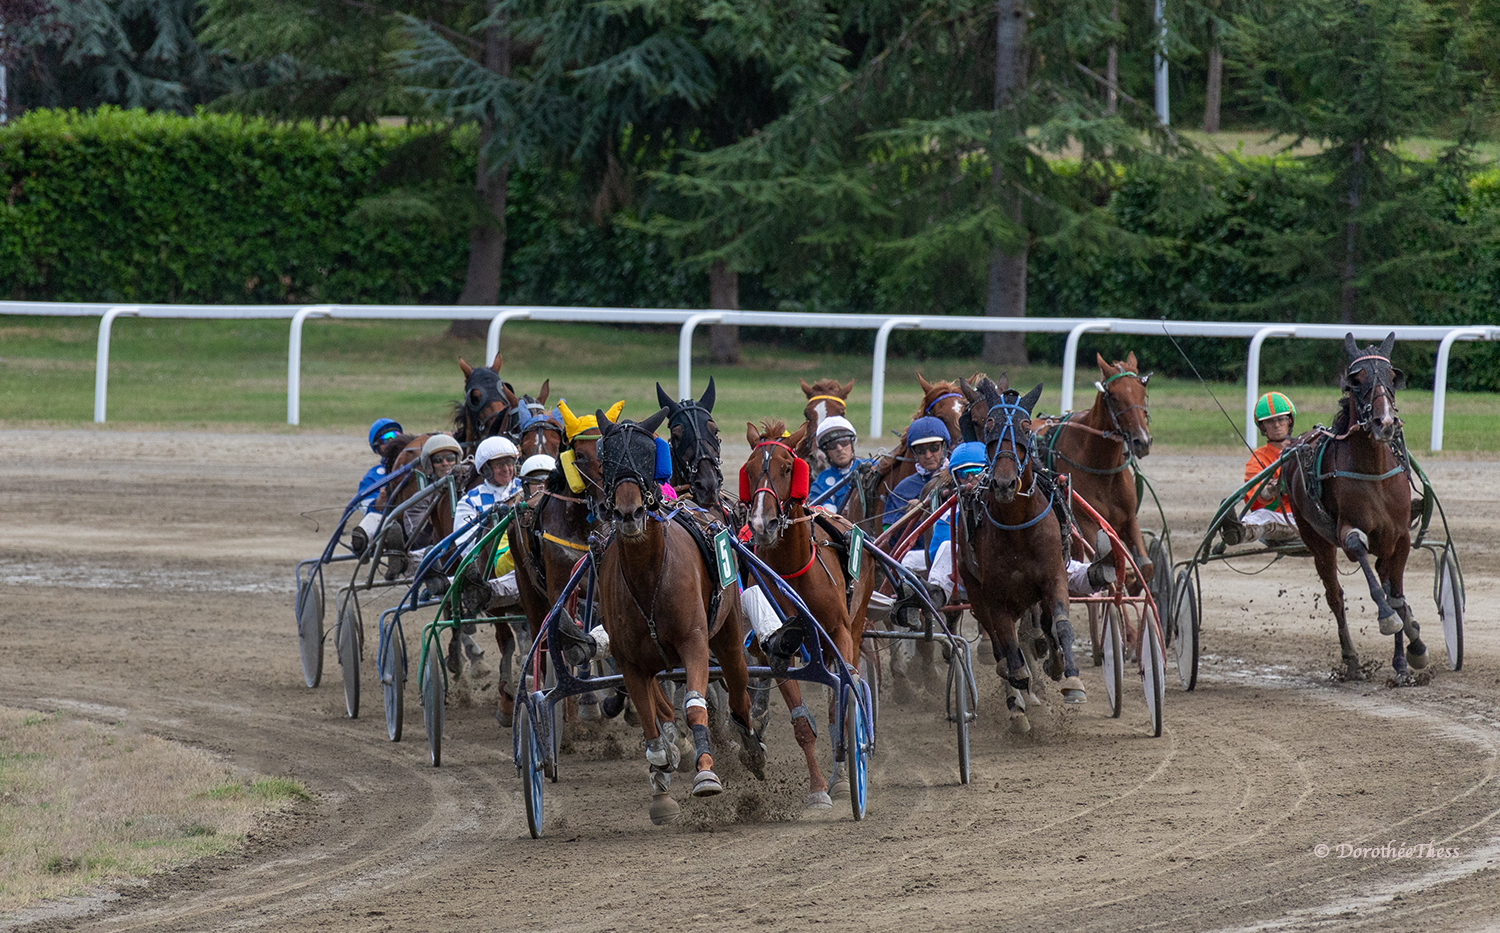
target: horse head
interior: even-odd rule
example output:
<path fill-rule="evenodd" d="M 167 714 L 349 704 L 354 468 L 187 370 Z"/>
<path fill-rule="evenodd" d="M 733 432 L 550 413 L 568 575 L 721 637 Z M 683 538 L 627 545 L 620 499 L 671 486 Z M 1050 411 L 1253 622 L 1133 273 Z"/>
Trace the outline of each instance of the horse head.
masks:
<path fill-rule="evenodd" d="M 687 491 L 698 504 L 706 509 L 718 506 L 722 487 L 721 448 L 718 429 L 712 415 L 716 394 L 714 379 L 710 377 L 706 390 L 696 402 L 689 398 L 679 403 L 672 400 L 658 383 L 656 387 L 659 402 L 667 409 L 673 467 L 673 483 L 681 491 Z"/>
<path fill-rule="evenodd" d="M 622 537 L 633 540 L 641 538 L 646 532 L 649 510 L 660 508 L 661 492 L 654 478 L 656 474 L 656 443 L 655 432 L 668 415 L 666 407 L 641 422 L 611 421 L 603 410 L 597 410 L 597 416 L 602 435 L 597 442 L 603 490 L 603 511 L 612 512 L 617 519 Z"/>
<path fill-rule="evenodd" d="M 994 501 L 1001 504 L 1013 501 L 1027 472 L 1031 468 L 1030 459 L 1032 447 L 1031 413 L 1043 390 L 1040 383 L 1023 397 L 1009 387 L 1007 374 L 1002 374 L 998 381 L 982 379 L 979 388 L 987 407 L 984 431 L 990 477 L 989 488 Z"/>
<path fill-rule="evenodd" d="M 815 381 L 811 386 L 803 380 L 798 379 L 807 401 L 804 410 L 804 420 L 809 426 L 803 446 L 797 450 L 802 457 L 811 456 L 816 440 L 818 428 L 826 417 L 847 416 L 847 399 L 854 385 L 853 379 L 842 385 L 835 379 L 826 378 Z"/>
<path fill-rule="evenodd" d="M 505 416 L 516 406 L 518 399 L 500 379 L 498 372 L 502 364 L 502 356 L 498 352 L 490 367 L 473 367 L 461 358 L 457 361 L 465 379 L 464 396 L 454 407 L 455 437 L 467 444 L 477 444 L 483 437 L 502 433 Z"/>
<path fill-rule="evenodd" d="M 1351 361 L 1341 380 L 1341 386 L 1352 409 L 1353 418 L 1373 439 L 1388 443 L 1394 440 L 1400 424 L 1394 398 L 1394 391 L 1405 388 L 1405 374 L 1393 366 L 1390 358 L 1394 345 L 1395 335 L 1392 331 L 1380 345 L 1359 349 L 1352 334 L 1346 334 L 1345 349 Z"/>
<path fill-rule="evenodd" d="M 927 382 L 918 371 L 917 376 L 924 395 L 916 417 L 933 416 L 942 420 L 948 429 L 950 438 L 961 436 L 961 421 L 967 399 L 957 383 L 947 381 Z"/>
<path fill-rule="evenodd" d="M 756 548 L 774 547 L 788 520 L 785 506 L 798 505 L 808 496 L 809 470 L 807 462 L 795 454 L 796 447 L 807 435 L 810 426 L 805 423 L 789 437 L 784 437 L 784 422 L 768 420 L 758 428 L 752 423 L 747 425 L 747 440 L 753 449 L 740 473 L 740 501 L 749 508 L 749 522 Z"/>
<path fill-rule="evenodd" d="M 563 427 L 559 419 L 545 412 L 536 412 L 528 408 L 526 417 L 521 420 L 518 431 L 519 437 L 518 445 L 523 463 L 528 458 L 537 454 L 543 454 L 556 458 L 562 446 Z M 522 404 L 530 403 L 532 397 L 526 396 Z"/>
<path fill-rule="evenodd" d="M 1149 411 L 1146 385 L 1152 373 L 1139 374 L 1136 357 L 1132 350 L 1123 361 L 1108 362 L 1096 352 L 1096 359 L 1102 378 L 1094 385 L 1099 393 L 1094 406 L 1103 405 L 1115 432 L 1138 459 L 1149 455 L 1152 439 L 1149 429 Z"/>

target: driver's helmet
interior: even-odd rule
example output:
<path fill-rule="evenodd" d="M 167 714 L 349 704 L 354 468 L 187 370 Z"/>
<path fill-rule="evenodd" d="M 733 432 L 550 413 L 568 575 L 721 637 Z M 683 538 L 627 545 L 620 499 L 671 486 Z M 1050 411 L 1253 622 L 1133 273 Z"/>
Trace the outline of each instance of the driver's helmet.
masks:
<path fill-rule="evenodd" d="M 546 454 L 534 454 L 523 463 L 520 470 L 520 475 L 525 479 L 545 479 L 556 466 L 556 459 Z"/>
<path fill-rule="evenodd" d="M 372 451 L 379 456 L 383 446 L 402 432 L 402 426 L 391 418 L 381 418 L 373 422 L 368 431 L 367 442 Z"/>
<path fill-rule="evenodd" d="M 483 476 L 484 467 L 491 460 L 499 458 L 519 458 L 519 451 L 515 444 L 507 438 L 501 437 L 491 437 L 481 442 L 476 451 L 474 459 L 475 469 Z"/>
<path fill-rule="evenodd" d="M 1290 399 L 1285 395 L 1279 392 L 1268 392 L 1259 398 L 1255 407 L 1255 419 L 1258 424 L 1268 419 L 1284 415 L 1291 417 L 1295 424 L 1296 409 Z"/>
<path fill-rule="evenodd" d="M 978 442 L 964 442 L 955 447 L 949 458 L 949 469 L 954 478 L 961 480 L 968 476 L 985 468 L 987 462 L 985 444 Z"/>
<path fill-rule="evenodd" d="M 845 439 L 857 442 L 858 438 L 857 432 L 851 422 L 841 416 L 831 416 L 821 420 L 816 433 L 816 443 L 820 449 L 832 442 Z"/>
<path fill-rule="evenodd" d="M 906 433 L 906 445 L 910 448 L 926 443 L 938 441 L 946 448 L 951 445 L 951 438 L 946 425 L 941 419 L 931 416 L 924 416 L 913 420 Z"/>
<path fill-rule="evenodd" d="M 462 455 L 462 449 L 456 440 L 449 435 L 440 433 L 432 436 L 424 443 L 421 453 L 421 468 L 424 473 L 432 473 L 431 457 L 436 453 L 442 451 L 452 452 L 455 456 L 461 459 Z"/>

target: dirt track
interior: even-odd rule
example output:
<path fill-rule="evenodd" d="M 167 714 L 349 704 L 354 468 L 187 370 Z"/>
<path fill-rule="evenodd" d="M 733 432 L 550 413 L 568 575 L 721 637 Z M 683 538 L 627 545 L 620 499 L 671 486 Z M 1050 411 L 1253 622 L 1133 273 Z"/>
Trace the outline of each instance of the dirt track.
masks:
<path fill-rule="evenodd" d="M 770 735 L 772 763 L 764 785 L 732 771 L 729 793 L 708 803 L 688 800 L 682 778 L 673 784 L 686 816 L 676 827 L 651 827 L 638 735 L 616 724 L 564 755 L 560 783 L 546 785 L 546 838 L 529 839 L 507 732 L 490 716 L 494 691 L 475 688 L 473 707 L 451 708 L 442 769 L 427 766 L 415 689 L 409 691 L 407 740 L 388 743 L 367 665 L 365 717 L 347 720 L 332 652 L 321 688 L 301 685 L 291 609 L 292 564 L 317 552 L 326 533 L 298 513 L 340 504 L 368 459 L 357 439 L 282 436 L 4 431 L 0 481 L 6 533 L 0 545 L 0 703 L 112 720 L 219 752 L 241 766 L 303 780 L 317 799 L 256 833 L 246 853 L 197 864 L 124 892 L 0 921 L 31 929 L 150 930 L 536 930 L 737 929 L 810 923 L 859 930 L 1483 929 L 1500 923 L 1500 644 L 1492 621 L 1500 604 L 1500 463 L 1445 461 L 1427 467 L 1452 518 L 1468 585 L 1466 666 L 1459 674 L 1443 670 L 1428 558 L 1414 557 L 1407 587 L 1440 669 L 1429 687 L 1329 683 L 1339 650 L 1310 563 L 1282 564 L 1264 576 L 1207 575 L 1203 677 L 1193 695 L 1168 682 L 1165 735 L 1149 737 L 1141 692 L 1129 690 L 1122 719 L 1106 718 L 1099 669 L 1085 668 L 1090 704 L 1038 715 L 1032 736 L 1008 735 L 994 668 L 975 659 L 981 690 L 971 786 L 958 786 L 955 750 L 938 693 L 903 708 L 884 705 L 867 821 L 854 824 L 844 803 L 819 816 L 799 815 L 805 777 L 780 704 Z M 1240 459 L 1156 455 L 1146 464 L 1165 497 L 1182 558 L 1240 469 Z M 1337 845 L 1382 846 L 1390 842 L 1456 849 L 1456 858 L 1337 858 Z M 1348 579 L 1358 644 L 1367 661 L 1385 655 L 1363 587 Z"/>

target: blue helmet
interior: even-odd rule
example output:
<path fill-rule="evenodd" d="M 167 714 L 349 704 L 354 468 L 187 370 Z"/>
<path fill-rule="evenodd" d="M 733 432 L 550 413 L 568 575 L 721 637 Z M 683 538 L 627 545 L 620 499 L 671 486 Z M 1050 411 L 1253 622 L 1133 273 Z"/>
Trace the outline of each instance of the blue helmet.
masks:
<path fill-rule="evenodd" d="M 906 443 L 909 448 L 922 443 L 927 443 L 935 440 L 940 441 L 946 446 L 951 445 L 951 437 L 946 425 L 941 419 L 931 416 L 922 416 L 913 421 L 906 432 Z"/>
<path fill-rule="evenodd" d="M 986 467 L 987 462 L 985 444 L 978 442 L 964 442 L 955 447 L 949 458 L 949 468 L 952 473 L 968 472 Z"/>
<path fill-rule="evenodd" d="M 386 418 L 381 418 L 373 422 L 368 432 L 367 441 L 372 451 L 378 455 L 384 443 L 389 441 L 402 432 L 401 425 L 392 419 Z"/>

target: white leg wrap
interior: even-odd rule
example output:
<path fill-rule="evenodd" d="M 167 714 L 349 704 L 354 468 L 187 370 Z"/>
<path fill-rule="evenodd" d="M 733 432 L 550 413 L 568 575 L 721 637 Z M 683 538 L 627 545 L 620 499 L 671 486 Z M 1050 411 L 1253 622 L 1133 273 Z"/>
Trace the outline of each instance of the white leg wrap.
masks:
<path fill-rule="evenodd" d="M 928 575 L 928 583 L 941 589 L 947 601 L 951 601 L 955 590 L 953 555 L 953 546 L 951 542 L 939 547 L 933 558 L 931 570 Z"/>
<path fill-rule="evenodd" d="M 1093 588 L 1089 583 L 1087 577 L 1089 562 L 1070 560 L 1067 566 L 1068 588 L 1071 596 L 1088 596 L 1093 592 Z"/>
<path fill-rule="evenodd" d="M 746 588 L 741 595 L 741 605 L 759 644 L 763 644 L 766 638 L 781 628 L 781 622 L 759 585 Z"/>
<path fill-rule="evenodd" d="M 593 638 L 597 646 L 595 656 L 597 658 L 609 656 L 610 652 L 610 642 L 608 633 L 602 625 L 592 629 L 588 632 L 589 636 Z"/>
<path fill-rule="evenodd" d="M 695 707 L 703 709 L 706 714 L 708 708 L 706 700 L 703 695 L 695 691 L 688 691 L 684 705 L 684 712 Z"/>
<path fill-rule="evenodd" d="M 1242 520 L 1249 538 L 1263 542 L 1275 542 L 1296 539 L 1300 535 L 1293 519 L 1283 513 L 1267 509 L 1255 509 L 1246 514 Z"/>
<path fill-rule="evenodd" d="M 368 512 L 361 520 L 358 525 L 359 528 L 363 529 L 368 537 L 373 537 L 381 522 L 383 514 L 379 512 Z"/>

